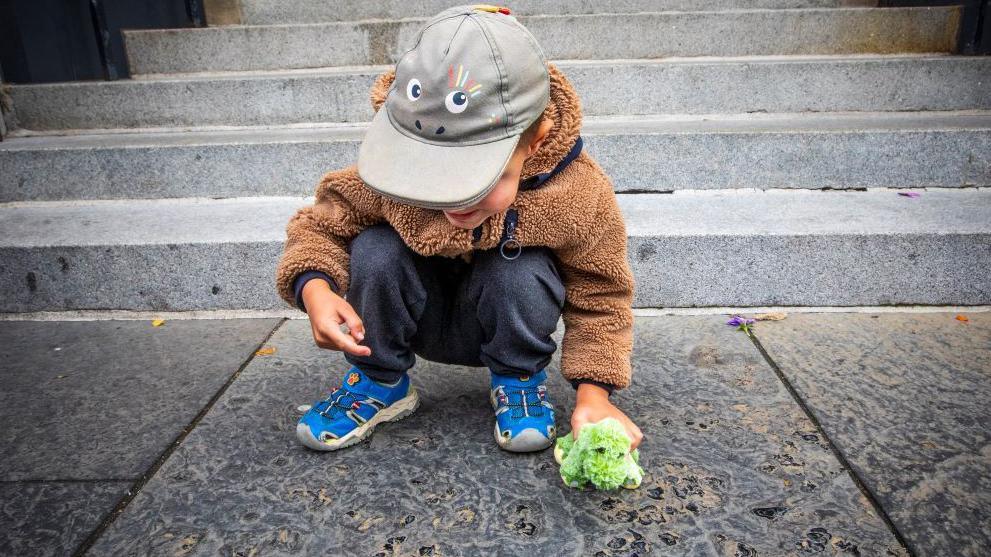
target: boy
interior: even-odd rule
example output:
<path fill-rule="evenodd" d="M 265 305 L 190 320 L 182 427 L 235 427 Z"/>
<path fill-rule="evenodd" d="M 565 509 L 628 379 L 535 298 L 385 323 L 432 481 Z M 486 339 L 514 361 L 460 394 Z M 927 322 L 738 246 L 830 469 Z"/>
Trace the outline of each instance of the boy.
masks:
<path fill-rule="evenodd" d="M 360 147 L 357 165 L 326 173 L 317 188 L 314 205 L 300 209 L 287 224 L 287 240 L 275 277 L 281 298 L 309 314 L 314 339 L 320 347 L 344 351 L 350 366 L 340 387 L 308 410 L 297 425 L 297 437 L 305 446 L 319 450 L 340 449 L 365 439 L 378 423 L 398 420 L 415 411 L 420 400 L 406 373 L 417 355 L 439 362 L 490 368 L 495 441 L 504 449 L 520 453 L 548 448 L 556 436 L 554 409 L 545 387 L 545 369 L 557 347 L 551 336 L 561 316 L 565 323 L 561 361 L 562 373 L 579 392 L 570 424 L 575 435 L 584 424 L 611 417 L 621 420 L 636 447 L 642 436 L 636 425 L 608 400 L 613 389 L 627 387 L 631 376 L 633 278 L 627 259 L 627 235 L 610 180 L 582 149 L 580 100 L 567 79 L 546 58 L 532 35 L 504 7 L 467 5 L 445 9 L 428 22 L 393 69 L 378 77 L 371 92 L 374 117 Z"/>

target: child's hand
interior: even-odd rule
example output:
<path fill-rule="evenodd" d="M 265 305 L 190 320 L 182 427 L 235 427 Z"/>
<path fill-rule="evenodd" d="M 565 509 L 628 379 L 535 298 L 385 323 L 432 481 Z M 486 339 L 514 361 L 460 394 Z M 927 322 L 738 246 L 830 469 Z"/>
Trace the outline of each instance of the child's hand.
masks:
<path fill-rule="evenodd" d="M 369 347 L 356 344 L 364 339 L 364 329 L 362 321 L 353 308 L 345 299 L 333 292 L 325 280 L 314 279 L 305 282 L 302 292 L 303 303 L 308 314 L 314 339 L 317 345 L 322 348 L 344 351 L 359 356 L 368 356 L 372 353 Z M 344 333 L 339 326 L 344 321 L 347 325 L 350 333 Z"/>
<path fill-rule="evenodd" d="M 572 435 L 576 440 L 581 429 L 585 424 L 598 422 L 608 417 L 616 418 L 624 427 L 628 436 L 632 440 L 631 450 L 637 448 L 643 438 L 643 434 L 636 424 L 631 420 L 620 410 L 609 401 L 608 392 L 604 389 L 593 384 L 583 383 L 578 386 L 576 405 L 571 418 Z"/>

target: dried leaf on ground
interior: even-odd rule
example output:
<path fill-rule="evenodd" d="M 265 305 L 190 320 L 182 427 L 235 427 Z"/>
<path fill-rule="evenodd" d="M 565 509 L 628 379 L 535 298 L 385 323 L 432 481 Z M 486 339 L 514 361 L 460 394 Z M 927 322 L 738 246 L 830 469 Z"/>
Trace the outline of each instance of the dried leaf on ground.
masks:
<path fill-rule="evenodd" d="M 763 313 L 755 315 L 756 320 L 761 321 L 779 321 L 785 319 L 787 316 L 787 314 L 783 312 L 773 312 L 769 313 Z"/>

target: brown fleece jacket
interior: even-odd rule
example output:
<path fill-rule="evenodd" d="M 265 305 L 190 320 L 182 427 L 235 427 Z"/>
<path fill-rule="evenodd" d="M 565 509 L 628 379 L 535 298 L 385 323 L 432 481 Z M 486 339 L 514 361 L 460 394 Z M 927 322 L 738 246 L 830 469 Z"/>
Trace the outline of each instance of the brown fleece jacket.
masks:
<path fill-rule="evenodd" d="M 549 246 L 555 254 L 567 294 L 562 316 L 565 327 L 561 350 L 561 372 L 568 380 L 589 379 L 624 388 L 630 384 L 633 323 L 632 304 L 634 281 L 627 257 L 627 235 L 611 180 L 585 151 L 536 189 L 520 190 L 511 206 L 517 209 L 516 239 L 524 246 Z M 473 230 L 452 226 L 441 211 L 401 204 L 371 191 L 359 176 L 355 165 L 326 173 L 317 186 L 314 205 L 301 208 L 287 223 L 287 237 L 275 276 L 279 295 L 295 308 L 293 280 L 304 271 L 319 270 L 333 278 L 343 293 L 349 285 L 349 241 L 366 227 L 383 221 L 391 225 L 414 252 L 426 256 L 462 257 L 469 261 L 472 250 L 498 247 L 508 209 L 485 220 L 481 226 L 481 238 L 473 243 Z M 539 149 L 524 162 L 520 180 L 553 170 L 577 141 L 582 123 L 581 103 L 572 85 L 553 63 L 547 63 L 550 76 L 550 101 L 542 115 L 555 123 Z M 395 74 L 391 69 L 377 77 L 370 96 L 374 111 L 382 107 Z"/>

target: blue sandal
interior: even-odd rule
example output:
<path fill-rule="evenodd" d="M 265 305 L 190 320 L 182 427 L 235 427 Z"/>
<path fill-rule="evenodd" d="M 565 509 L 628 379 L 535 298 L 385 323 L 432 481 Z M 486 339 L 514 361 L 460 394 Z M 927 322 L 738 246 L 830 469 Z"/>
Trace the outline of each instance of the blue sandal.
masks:
<path fill-rule="evenodd" d="M 408 375 L 404 374 L 395 386 L 386 386 L 374 381 L 355 365 L 346 373 L 342 386 L 334 389 L 326 399 L 316 402 L 299 420 L 296 431 L 297 437 L 302 444 L 314 450 L 329 451 L 351 446 L 370 436 L 378 423 L 398 421 L 413 413 L 419 405 L 418 392 L 411 385 Z"/>
<path fill-rule="evenodd" d="M 548 401 L 546 385 L 546 371 L 542 370 L 534 376 L 511 377 L 491 373 L 490 400 L 495 411 L 496 420 L 494 433 L 497 444 L 505 450 L 515 452 L 527 452 L 543 450 L 550 447 L 556 437 L 556 430 L 553 405 Z"/>

